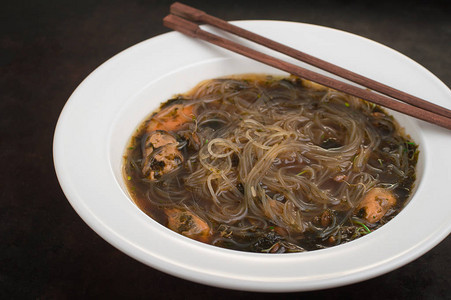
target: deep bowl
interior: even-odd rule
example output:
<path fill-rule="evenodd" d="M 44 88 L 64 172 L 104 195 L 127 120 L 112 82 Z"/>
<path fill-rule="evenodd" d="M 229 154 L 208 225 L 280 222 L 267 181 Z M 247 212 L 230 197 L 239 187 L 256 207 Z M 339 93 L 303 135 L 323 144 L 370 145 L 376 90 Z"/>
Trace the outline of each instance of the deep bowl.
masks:
<path fill-rule="evenodd" d="M 214 286 L 253 291 L 301 291 L 333 287 L 353 283 L 374 277 L 395 269 L 419 257 L 446 237 L 451 232 L 451 193 L 447 186 L 451 179 L 451 161 L 442 149 L 451 149 L 450 132 L 395 112 L 391 112 L 399 122 L 419 145 L 420 154 L 417 167 L 417 179 L 413 195 L 407 206 L 391 221 L 376 231 L 357 240 L 327 249 L 301 253 L 272 255 L 234 251 L 204 244 L 180 235 L 159 224 L 141 211 L 129 197 L 122 175 L 122 158 L 126 145 L 137 126 L 160 104 L 175 94 L 185 92 L 203 80 L 227 75 L 249 73 L 263 73 L 281 75 L 285 73 L 172 31 L 145 41 L 126 50 L 104 63 L 82 82 L 69 99 L 61 114 L 55 133 L 54 146 L 54 160 L 59 181 L 70 203 L 87 224 L 107 241 L 122 251 L 147 265 L 182 278 Z M 362 37 L 329 28 L 299 23 L 272 21 L 240 21 L 235 24 L 397 88 L 449 108 L 451 104 L 451 91 L 427 70 L 398 52 Z"/>

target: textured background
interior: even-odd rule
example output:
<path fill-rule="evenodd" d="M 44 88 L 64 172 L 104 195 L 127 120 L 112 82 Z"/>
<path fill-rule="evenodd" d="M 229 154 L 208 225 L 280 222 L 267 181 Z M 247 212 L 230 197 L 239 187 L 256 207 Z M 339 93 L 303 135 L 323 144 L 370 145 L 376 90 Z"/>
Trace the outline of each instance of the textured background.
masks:
<path fill-rule="evenodd" d="M 1 189 L 0 206 L 0 298 L 91 298 L 99 296 L 149 297 L 154 298 L 214 297 L 218 299 L 258 297 L 317 297 L 361 299 L 413 298 L 430 299 L 450 298 L 451 280 L 451 238 L 449 237 L 432 250 L 412 263 L 385 275 L 360 283 L 330 290 L 284 295 L 261 294 L 224 290 L 192 283 L 163 273 L 146 266 L 121 253 L 103 240 L 82 221 L 68 203 L 56 179 L 52 158 L 52 142 L 54 129 L 60 112 L 71 93 L 90 72 L 115 54 L 143 40 L 170 31 L 162 26 L 162 18 L 167 14 L 170 1 L 29 1 L 3 1 L 0 11 L 0 99 L 0 155 L 2 170 L 0 174 Z M 297 21 L 333 27 L 367 37 L 397 50 L 423 65 L 449 86 L 451 85 L 451 11 L 444 1 L 412 1 L 406 6 L 397 2 L 363 1 L 269 1 L 184 1 L 226 20 L 253 19 L 273 19 Z"/>

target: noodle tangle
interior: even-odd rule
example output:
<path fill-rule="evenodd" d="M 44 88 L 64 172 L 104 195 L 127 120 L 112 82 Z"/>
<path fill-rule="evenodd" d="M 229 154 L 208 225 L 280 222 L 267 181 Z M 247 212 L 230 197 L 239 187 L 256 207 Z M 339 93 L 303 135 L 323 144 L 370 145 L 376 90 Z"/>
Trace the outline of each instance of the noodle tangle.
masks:
<path fill-rule="evenodd" d="M 169 207 L 186 211 L 203 220 L 209 227 L 208 242 L 223 247 L 239 250 L 265 252 L 297 252 L 333 246 L 356 238 L 376 228 L 393 217 L 406 202 L 414 181 L 417 149 L 392 117 L 379 107 L 349 95 L 325 88 L 315 88 L 298 78 L 280 78 L 263 75 L 244 76 L 209 80 L 201 83 L 190 92 L 171 100 L 179 105 L 192 107 L 191 119 L 179 129 L 166 131 L 177 140 L 183 160 L 176 169 L 152 181 L 142 175 L 142 169 L 153 168 L 142 155 L 144 146 L 134 146 L 154 132 L 148 129 L 149 121 L 145 122 L 131 143 L 134 150 L 126 154 L 125 173 L 131 180 L 127 182 L 135 187 L 134 200 L 149 215 L 163 224 L 169 223 L 164 211 Z M 375 188 L 383 189 L 395 195 L 397 202 L 379 222 L 369 223 L 357 211 L 365 195 Z M 150 155 L 159 155 L 156 149 Z"/>

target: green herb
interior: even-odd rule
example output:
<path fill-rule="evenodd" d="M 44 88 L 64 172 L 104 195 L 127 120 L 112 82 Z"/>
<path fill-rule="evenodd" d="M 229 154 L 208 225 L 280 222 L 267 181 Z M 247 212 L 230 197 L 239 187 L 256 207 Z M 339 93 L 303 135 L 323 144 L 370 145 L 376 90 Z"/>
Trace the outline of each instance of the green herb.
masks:
<path fill-rule="evenodd" d="M 382 159 L 379 158 L 378 160 L 381 166 L 383 166 L 383 162 Z"/>
<path fill-rule="evenodd" d="M 130 180 L 133 178 L 131 176 L 127 176 L 127 180 L 131 181 Z"/>
<path fill-rule="evenodd" d="M 347 102 L 344 103 L 346 107 L 350 107 L 350 104 Z"/>
<path fill-rule="evenodd" d="M 136 148 L 134 147 L 128 147 L 128 150 L 132 150 Z"/>
<path fill-rule="evenodd" d="M 270 226 L 268 227 L 270 230 L 274 230 L 276 228 L 274 226 Z"/>
<path fill-rule="evenodd" d="M 304 170 L 302 171 L 295 176 L 299 176 L 307 172 L 307 170 Z"/>
<path fill-rule="evenodd" d="M 371 231 L 366 225 L 361 222 L 354 219 L 351 221 L 356 224 L 361 226 L 367 233 L 370 233 Z"/>
<path fill-rule="evenodd" d="M 205 144 L 207 144 L 209 140 L 207 138 L 205 141 Z"/>

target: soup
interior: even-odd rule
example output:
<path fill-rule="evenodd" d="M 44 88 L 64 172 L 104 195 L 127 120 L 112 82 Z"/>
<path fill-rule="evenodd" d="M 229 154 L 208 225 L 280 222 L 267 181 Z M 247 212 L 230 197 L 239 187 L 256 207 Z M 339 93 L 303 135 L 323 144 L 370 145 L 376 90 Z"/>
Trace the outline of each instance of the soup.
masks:
<path fill-rule="evenodd" d="M 187 237 L 209 244 L 235 250 L 270 253 L 302 252 L 331 247 L 351 241 L 372 232 L 392 219 L 407 203 L 415 181 L 415 168 L 418 156 L 417 146 L 393 118 L 379 106 L 295 77 L 284 78 L 266 75 L 243 75 L 204 81 L 188 92 L 169 100 L 140 125 L 131 139 L 124 156 L 124 176 L 129 193 L 137 206 L 157 222 Z"/>

